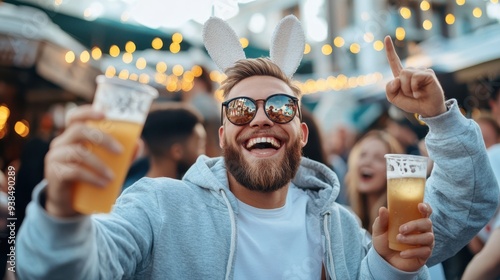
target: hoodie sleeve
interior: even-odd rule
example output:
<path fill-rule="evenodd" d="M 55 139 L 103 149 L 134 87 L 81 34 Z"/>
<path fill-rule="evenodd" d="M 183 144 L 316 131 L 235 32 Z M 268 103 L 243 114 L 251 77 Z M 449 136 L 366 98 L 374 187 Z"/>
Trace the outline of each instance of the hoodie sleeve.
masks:
<path fill-rule="evenodd" d="M 430 158 L 434 161 L 434 165 L 431 176 L 427 180 L 425 196 L 425 201 L 429 203 L 434 210 L 430 218 L 433 222 L 435 238 L 435 247 L 427 265 L 432 266 L 454 255 L 485 225 L 495 212 L 498 202 L 499 192 L 494 174 L 490 165 L 480 130 L 477 124 L 472 120 L 465 118 L 460 112 L 456 100 L 452 99 L 446 103 L 449 110 L 443 114 L 432 118 L 421 118 L 429 126 L 429 132 L 425 140 Z"/>
<path fill-rule="evenodd" d="M 430 275 L 427 266 L 424 266 L 417 271 L 413 272 L 407 272 L 397 269 L 392 266 L 379 255 L 372 246 L 363 260 L 361 266 L 360 275 L 359 279 L 387 279 L 410 280 L 419 280 L 430 279 Z"/>
<path fill-rule="evenodd" d="M 85 279 L 116 279 L 129 278 L 148 264 L 150 256 L 154 232 L 153 224 L 161 225 L 160 221 L 152 221 L 152 216 L 149 209 L 159 209 L 154 191 L 131 192 L 126 196 L 122 196 L 110 215 L 80 216 L 68 219 L 62 219 L 49 216 L 40 203 L 41 194 L 47 185 L 43 181 L 35 189 L 32 202 L 29 204 L 26 218 L 21 227 L 17 237 L 17 273 L 20 279 Z"/>

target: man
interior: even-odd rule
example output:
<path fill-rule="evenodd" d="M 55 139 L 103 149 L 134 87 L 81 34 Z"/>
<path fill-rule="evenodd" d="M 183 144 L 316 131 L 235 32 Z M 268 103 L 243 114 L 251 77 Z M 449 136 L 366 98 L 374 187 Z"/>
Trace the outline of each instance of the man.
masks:
<path fill-rule="evenodd" d="M 301 148 L 307 143 L 308 129 L 300 120 L 298 104 L 299 91 L 275 64 L 267 59 L 244 59 L 226 71 L 227 77 L 222 86 L 225 95 L 223 124 L 219 130 L 220 144 L 224 152 L 223 158 L 200 157 L 188 171 L 182 181 L 164 178 L 142 180 L 121 195 L 110 216 L 91 217 L 79 215 L 70 207 L 71 185 L 80 180 L 96 183 L 107 180 L 102 168 L 96 165 L 91 174 L 78 169 L 60 175 L 55 163 L 67 163 L 62 151 L 79 146 L 90 128 L 84 126 L 83 121 L 104 117 L 87 107 L 81 108 L 72 115 L 69 129 L 54 142 L 46 159 L 46 181 L 36 189 L 27 220 L 18 236 L 17 262 L 19 277 L 30 279 L 55 279 L 70 276 L 74 279 L 113 279 L 120 278 L 143 279 L 289 279 L 296 277 L 311 279 L 406 279 L 427 277 L 424 263 L 436 264 L 463 246 L 487 221 L 496 207 L 498 189 L 490 186 L 494 179 L 483 147 L 476 145 L 480 138 L 479 129 L 461 115 L 454 101 L 445 103 L 443 93 L 432 70 L 403 69 L 390 40 L 386 38 L 388 58 L 395 77 L 387 86 L 388 99 L 403 110 L 420 114 L 429 126 L 428 149 L 436 164 L 435 172 L 428 181 L 426 200 L 433 204 L 436 235 L 436 248 L 431 258 L 434 239 L 432 224 L 429 218 L 432 211 L 428 204 L 418 204 L 423 218 L 405 224 L 400 230 L 400 242 L 421 246 L 401 252 L 389 250 L 387 240 L 388 210 L 382 207 L 373 226 L 372 247 L 367 244 L 366 236 L 350 213 L 334 202 L 338 191 L 338 182 L 334 173 L 324 165 L 301 157 Z M 294 114 L 282 121 L 265 114 L 270 102 L 295 107 Z M 101 144 L 111 150 L 120 150 L 115 140 L 105 136 Z M 242 104 L 252 108 L 248 114 L 231 112 L 233 105 L 236 109 Z"/>
<path fill-rule="evenodd" d="M 189 105 L 181 103 L 177 104 L 166 103 L 168 104 L 154 104 L 153 107 L 146 120 L 141 135 L 141 139 L 144 143 L 145 155 L 140 157 L 134 162 L 129 170 L 123 189 L 124 190 L 141 178 L 145 176 L 150 178 L 163 177 L 181 179 L 184 174 L 192 164 L 194 164 L 198 156 L 205 153 L 206 141 L 207 134 L 203 125 L 203 119 L 197 110 Z"/>
<path fill-rule="evenodd" d="M 207 134 L 203 125 L 202 117 L 193 109 L 190 106 L 181 104 L 162 104 L 151 110 L 142 129 L 141 138 L 144 143 L 146 156 L 139 159 L 133 164 L 127 175 L 127 181 L 125 184 L 124 189 L 134 183 L 139 179 L 145 176 L 150 178 L 163 177 L 180 179 L 188 169 L 196 160 L 199 155 L 205 154 L 206 140 Z"/>
<path fill-rule="evenodd" d="M 199 113 L 188 107 L 179 105 L 153 111 L 147 117 L 141 136 L 145 143 L 145 145 L 150 162 L 150 167 L 146 176 L 151 178 L 162 177 L 176 178 L 180 179 L 196 160 L 199 155 L 205 154 L 206 140 L 206 132 L 203 126 L 202 118 Z"/>

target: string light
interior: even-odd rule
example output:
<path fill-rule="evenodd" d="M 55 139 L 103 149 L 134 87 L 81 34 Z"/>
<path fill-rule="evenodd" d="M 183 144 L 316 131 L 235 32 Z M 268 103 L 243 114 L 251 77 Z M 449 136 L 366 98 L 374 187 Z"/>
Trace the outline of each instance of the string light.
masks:
<path fill-rule="evenodd" d="M 464 5 L 466 1 L 464 0 L 456 0 L 456 4 L 460 6 Z"/>
<path fill-rule="evenodd" d="M 142 57 L 138 58 L 140 59 L 137 59 L 136 63 L 136 67 L 140 70 L 141 70 L 145 69 L 147 65 L 147 61 Z"/>
<path fill-rule="evenodd" d="M 29 128 L 29 123 L 25 120 L 19 120 L 21 121 L 17 121 L 14 126 L 14 131 L 19 135 L 24 138 L 25 137 L 29 134 L 30 129 Z"/>
<path fill-rule="evenodd" d="M 425 0 L 420 3 L 420 7 L 422 11 L 426 11 L 430 9 L 430 3 L 427 1 Z"/>
<path fill-rule="evenodd" d="M 409 8 L 405 7 L 401 7 L 400 10 L 400 14 L 404 19 L 408 19 L 411 18 L 411 10 Z"/>
<path fill-rule="evenodd" d="M 182 42 L 183 38 L 182 34 L 176 32 L 176 34 L 175 32 L 172 36 L 172 41 L 179 44 Z"/>
<path fill-rule="evenodd" d="M 183 80 L 187 81 L 188 82 L 193 82 L 194 80 L 194 74 L 190 71 L 186 71 L 183 75 Z"/>
<path fill-rule="evenodd" d="M 478 7 L 477 7 L 473 9 L 472 13 L 474 17 L 479 18 L 482 16 L 482 10 Z"/>
<path fill-rule="evenodd" d="M 326 44 L 324 45 L 323 45 L 321 50 L 322 50 L 323 55 L 329 55 L 331 54 L 333 50 L 331 46 L 332 45 Z"/>
<path fill-rule="evenodd" d="M 342 37 L 336 36 L 338 37 L 335 37 L 333 42 L 336 47 L 339 48 L 343 46 L 344 46 L 345 42 L 345 41 Z"/>
<path fill-rule="evenodd" d="M 383 42 L 379 40 L 378 40 L 374 42 L 373 45 L 373 46 L 376 51 L 380 51 L 383 50 L 384 46 Z"/>
<path fill-rule="evenodd" d="M 120 53 L 120 50 L 118 46 L 116 45 L 112 45 L 109 50 L 109 52 L 110 56 L 114 57 L 118 57 Z"/>
<path fill-rule="evenodd" d="M 86 63 L 90 60 L 90 56 L 89 52 L 85 50 L 86 51 L 83 51 L 80 55 L 80 60 L 82 63 Z"/>
<path fill-rule="evenodd" d="M 450 13 L 451 14 L 447 14 L 445 18 L 445 22 L 449 25 L 450 25 L 454 24 L 455 20 L 455 16 L 454 15 Z"/>
<path fill-rule="evenodd" d="M 139 82 L 143 84 L 148 84 L 150 79 L 148 75 L 143 73 L 144 74 L 140 74 L 139 77 Z"/>
<path fill-rule="evenodd" d="M 349 46 L 351 47 L 349 48 L 352 53 L 355 54 L 359 53 L 361 48 L 359 44 L 357 43 L 353 43 Z"/>
<path fill-rule="evenodd" d="M 304 49 L 304 54 L 309 54 L 311 52 L 311 48 L 310 44 L 306 43 Z"/>
<path fill-rule="evenodd" d="M 156 71 L 160 73 L 165 73 L 167 69 L 167 64 L 164 62 L 158 62 L 156 66 Z"/>
<path fill-rule="evenodd" d="M 120 72 L 118 76 L 118 78 L 125 80 L 127 80 L 129 76 L 129 71 L 125 69 L 121 71 Z"/>
<path fill-rule="evenodd" d="M 180 45 L 180 44 L 173 42 L 175 43 L 171 43 L 169 48 L 170 52 L 172 52 L 174 54 L 179 52 L 181 48 Z"/>
<path fill-rule="evenodd" d="M 126 52 L 124 54 L 123 52 L 122 60 L 124 63 L 129 64 L 133 61 L 133 55 L 131 53 L 127 52 Z"/>
<path fill-rule="evenodd" d="M 239 39 L 240 44 L 243 49 L 248 47 L 249 45 L 249 40 L 246 38 L 243 37 Z"/>
<path fill-rule="evenodd" d="M 138 81 L 139 76 L 135 73 L 132 73 L 131 75 L 130 73 L 129 80 L 135 81 Z"/>
<path fill-rule="evenodd" d="M 91 52 L 92 58 L 95 60 L 99 60 L 102 56 L 102 52 L 100 48 L 96 47 L 94 47 Z"/>
<path fill-rule="evenodd" d="M 178 77 L 182 75 L 184 71 L 184 68 L 180 65 L 175 65 L 172 69 L 172 74 L 173 74 Z"/>
<path fill-rule="evenodd" d="M 432 22 L 429 20 L 424 20 L 423 24 L 422 25 L 425 30 L 431 30 L 432 28 Z"/>
<path fill-rule="evenodd" d="M 193 72 L 194 77 L 199 77 L 203 74 L 203 70 L 201 66 L 197 65 L 194 65 L 191 69 L 192 74 Z"/>
<path fill-rule="evenodd" d="M 72 51 L 68 51 L 65 55 L 65 61 L 68 63 L 73 63 L 75 61 L 76 57 L 74 52 Z"/>
<path fill-rule="evenodd" d="M 134 53 L 136 49 L 136 46 L 134 42 L 130 41 L 128 41 L 125 46 L 125 48 L 126 52 L 130 53 Z"/>
<path fill-rule="evenodd" d="M 163 46 L 163 42 L 161 38 L 160 38 L 157 37 L 152 40 L 152 45 L 153 49 L 158 50 L 160 50 Z"/>
<path fill-rule="evenodd" d="M 116 69 L 112 66 L 108 66 L 105 72 L 105 76 L 109 78 L 114 77 L 116 74 Z"/>
<path fill-rule="evenodd" d="M 404 40 L 406 33 L 404 28 L 402 27 L 397 27 L 395 31 L 395 33 L 396 39 L 401 41 Z"/>

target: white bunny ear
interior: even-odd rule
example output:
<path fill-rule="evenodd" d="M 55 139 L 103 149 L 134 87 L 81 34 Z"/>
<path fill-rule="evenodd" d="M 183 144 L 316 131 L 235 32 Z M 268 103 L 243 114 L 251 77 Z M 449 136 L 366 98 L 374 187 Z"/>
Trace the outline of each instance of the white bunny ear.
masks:
<path fill-rule="evenodd" d="M 279 22 L 274 31 L 271 42 L 270 53 L 270 59 L 281 68 L 284 73 L 289 77 L 292 77 L 299 65 L 303 56 L 305 44 L 305 36 L 301 24 L 297 18 L 292 15 L 288 15 Z"/>
<path fill-rule="evenodd" d="M 222 19 L 216 17 L 212 17 L 205 22 L 203 30 L 203 39 L 206 50 L 207 49 L 208 53 L 217 66 L 223 71 L 234 65 L 236 61 L 246 58 L 245 54 L 241 45 L 238 37 L 234 30 Z"/>

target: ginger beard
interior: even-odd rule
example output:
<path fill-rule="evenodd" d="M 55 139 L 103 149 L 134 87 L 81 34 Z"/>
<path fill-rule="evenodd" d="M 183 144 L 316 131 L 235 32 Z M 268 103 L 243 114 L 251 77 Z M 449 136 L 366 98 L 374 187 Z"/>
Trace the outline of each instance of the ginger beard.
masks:
<path fill-rule="evenodd" d="M 250 190 L 266 193 L 278 190 L 287 185 L 294 177 L 300 165 L 302 149 L 301 144 L 300 137 L 296 137 L 294 141 L 290 143 L 290 147 L 281 147 L 286 148 L 284 156 L 279 160 L 264 158 L 256 160 L 252 163 L 247 161 L 244 157 L 233 144 L 227 141 L 223 149 L 223 153 L 226 167 L 229 172 L 241 185 Z"/>

